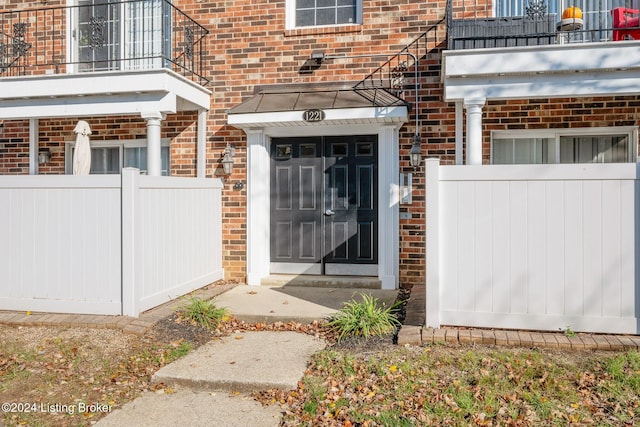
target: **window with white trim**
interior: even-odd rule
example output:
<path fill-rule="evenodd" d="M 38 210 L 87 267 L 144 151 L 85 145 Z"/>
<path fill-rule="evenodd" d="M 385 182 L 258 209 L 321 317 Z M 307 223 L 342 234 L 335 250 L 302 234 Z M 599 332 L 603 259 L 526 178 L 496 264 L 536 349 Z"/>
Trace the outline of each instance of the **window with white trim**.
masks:
<path fill-rule="evenodd" d="M 142 174 L 147 174 L 147 145 L 146 140 L 134 140 L 130 141 L 91 141 L 91 165 L 90 174 L 120 174 L 123 167 L 131 167 L 139 169 Z M 161 159 L 162 175 L 169 176 L 170 160 L 170 140 L 162 140 L 161 151 Z M 68 145 L 66 160 L 66 170 L 68 174 L 72 173 L 73 166 L 73 153 L 75 142 Z"/>
<path fill-rule="evenodd" d="M 638 138 L 638 127 L 613 127 L 611 128 L 594 128 L 526 131 L 496 131 L 492 133 L 491 154 L 491 164 L 518 164 L 589 163 L 616 163 L 635 162 Z"/>
<path fill-rule="evenodd" d="M 287 0 L 287 29 L 323 26 L 332 26 L 354 24 L 362 24 L 362 0 Z"/>

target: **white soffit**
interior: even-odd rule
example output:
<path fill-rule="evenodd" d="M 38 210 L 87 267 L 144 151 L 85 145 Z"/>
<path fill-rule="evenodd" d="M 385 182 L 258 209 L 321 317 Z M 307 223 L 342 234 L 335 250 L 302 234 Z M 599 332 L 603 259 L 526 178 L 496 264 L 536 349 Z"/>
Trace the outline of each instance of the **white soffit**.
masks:
<path fill-rule="evenodd" d="M 10 77 L 0 79 L 0 119 L 49 117 L 72 117 L 109 114 L 135 114 L 144 111 L 157 111 L 165 113 L 172 113 L 183 110 L 209 109 L 211 91 L 169 70 L 153 70 L 121 71 Z"/>
<path fill-rule="evenodd" d="M 640 42 L 616 42 L 499 48 L 446 51 L 443 54 L 443 73 L 446 101 L 461 99 L 507 99 L 574 96 L 591 96 L 637 94 L 640 83 Z"/>

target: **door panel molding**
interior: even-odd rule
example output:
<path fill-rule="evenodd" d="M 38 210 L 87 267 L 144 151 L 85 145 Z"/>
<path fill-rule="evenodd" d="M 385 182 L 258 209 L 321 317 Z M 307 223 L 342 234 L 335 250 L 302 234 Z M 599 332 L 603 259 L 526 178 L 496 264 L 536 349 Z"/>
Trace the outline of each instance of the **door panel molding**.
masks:
<path fill-rule="evenodd" d="M 347 136 L 288 138 L 274 138 L 270 143 L 272 189 L 270 214 L 271 218 L 271 262 L 273 268 L 299 272 L 309 270 L 308 266 L 287 268 L 284 264 L 319 264 L 322 273 L 329 264 L 346 264 L 350 265 L 377 264 L 377 157 L 377 135 L 351 135 Z M 368 275 L 372 269 L 354 269 L 354 276 L 361 270 Z M 317 274 L 315 267 L 312 274 Z"/>

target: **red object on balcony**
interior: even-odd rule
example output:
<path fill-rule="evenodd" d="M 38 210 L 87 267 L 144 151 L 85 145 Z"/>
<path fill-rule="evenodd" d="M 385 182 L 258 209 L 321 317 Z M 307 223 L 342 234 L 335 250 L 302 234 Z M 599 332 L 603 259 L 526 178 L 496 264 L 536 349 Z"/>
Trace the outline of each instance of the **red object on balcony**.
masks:
<path fill-rule="evenodd" d="M 624 40 L 627 35 L 631 36 L 634 39 L 640 40 L 639 10 L 626 8 L 616 8 L 611 11 L 613 18 L 613 40 L 616 41 Z M 631 16 L 635 14 L 635 17 Z"/>

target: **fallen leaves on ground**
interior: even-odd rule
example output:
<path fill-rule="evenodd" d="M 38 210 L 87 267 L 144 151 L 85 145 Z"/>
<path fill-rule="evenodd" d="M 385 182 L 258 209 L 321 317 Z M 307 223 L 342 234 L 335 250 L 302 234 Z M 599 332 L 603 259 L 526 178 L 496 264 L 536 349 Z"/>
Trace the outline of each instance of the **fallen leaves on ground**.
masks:
<path fill-rule="evenodd" d="M 145 391 L 169 394 L 173 391 L 162 384 L 150 384 L 151 377 L 158 369 L 206 342 L 223 337 L 243 338 L 242 333 L 249 331 L 295 331 L 319 337 L 328 337 L 320 322 L 304 325 L 292 322 L 246 324 L 230 316 L 218 329 L 210 330 L 193 323 L 176 314 L 160 321 L 145 336 L 140 337 L 115 330 L 101 329 L 0 325 L 0 402 L 20 404 L 35 403 L 37 411 L 5 411 L 0 414 L 0 424 L 7 426 L 22 425 L 75 426 L 89 425 L 106 414 L 97 412 L 68 414 L 68 408 L 81 402 L 89 404 L 102 404 L 114 409 L 135 398 Z M 63 410 L 45 412 L 40 408 L 56 407 L 66 405 Z"/>
<path fill-rule="evenodd" d="M 584 426 L 591 425 L 630 426 L 640 424 L 640 355 L 637 351 L 618 354 L 614 353 L 541 350 L 439 345 L 425 348 L 415 347 L 385 349 L 374 353 L 353 352 L 347 349 L 328 349 L 314 356 L 306 373 L 296 390 L 284 391 L 276 389 L 256 394 L 256 398 L 264 404 L 281 406 L 285 415 L 282 426 L 412 426 L 435 425 L 519 426 L 560 425 Z"/>

